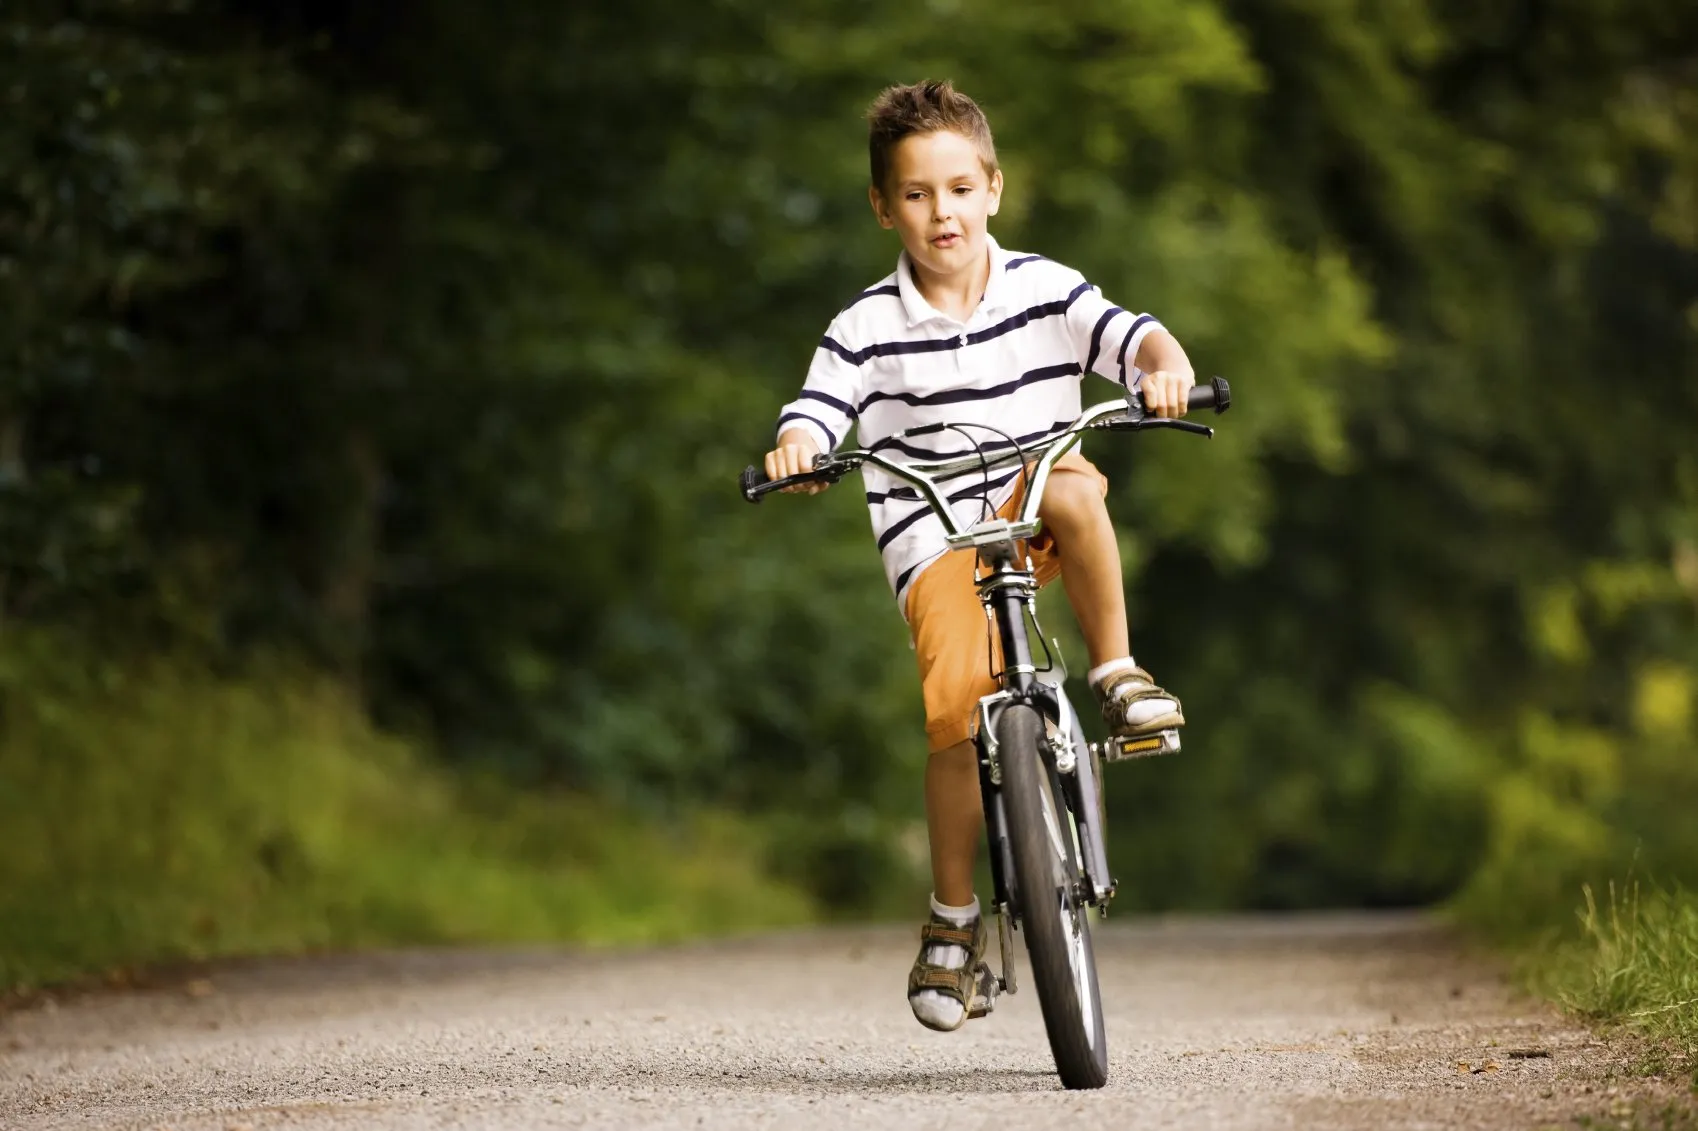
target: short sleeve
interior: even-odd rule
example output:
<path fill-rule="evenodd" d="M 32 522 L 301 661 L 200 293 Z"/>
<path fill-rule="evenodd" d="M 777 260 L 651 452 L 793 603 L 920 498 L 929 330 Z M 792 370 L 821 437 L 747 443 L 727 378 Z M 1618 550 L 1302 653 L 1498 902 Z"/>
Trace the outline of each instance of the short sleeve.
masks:
<path fill-rule="evenodd" d="M 801 427 L 813 433 L 825 452 L 835 449 L 858 417 L 862 380 L 861 367 L 856 357 L 842 341 L 840 322 L 834 321 L 817 347 L 799 397 L 781 409 L 776 430 L 779 434 L 791 427 Z"/>
<path fill-rule="evenodd" d="M 1068 325 L 1082 369 L 1115 381 L 1128 388 L 1135 384 L 1138 375 L 1134 361 L 1144 336 L 1162 327 L 1153 315 L 1145 313 L 1134 313 L 1110 302 L 1076 272 L 1068 272 L 1072 277 L 1071 291 L 1079 291 L 1067 309 Z"/>

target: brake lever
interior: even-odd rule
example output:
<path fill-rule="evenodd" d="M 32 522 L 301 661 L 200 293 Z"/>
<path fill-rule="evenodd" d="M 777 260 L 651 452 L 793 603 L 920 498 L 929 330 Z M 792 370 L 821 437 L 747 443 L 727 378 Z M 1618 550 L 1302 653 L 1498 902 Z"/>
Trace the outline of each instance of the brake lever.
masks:
<path fill-rule="evenodd" d="M 1158 417 L 1146 417 L 1135 425 L 1137 430 L 1152 428 L 1171 428 L 1209 438 L 1213 437 L 1215 431 L 1212 427 L 1181 419 Z"/>
<path fill-rule="evenodd" d="M 811 476 L 821 479 L 834 484 L 855 469 L 850 461 L 843 460 L 831 453 L 819 453 L 815 458 Z"/>
<path fill-rule="evenodd" d="M 741 475 L 740 485 L 743 496 L 749 502 L 758 504 L 765 495 L 790 487 L 818 483 L 835 484 L 857 466 L 851 461 L 838 460 L 832 453 L 820 453 L 815 456 L 813 469 L 801 474 L 763 482 L 756 482 L 757 469 L 750 465 Z"/>
<path fill-rule="evenodd" d="M 1158 428 L 1170 428 L 1210 438 L 1214 436 L 1214 428 L 1183 419 L 1147 416 L 1129 417 L 1106 421 L 1092 426 L 1107 431 L 1129 431 L 1133 432 Z"/>

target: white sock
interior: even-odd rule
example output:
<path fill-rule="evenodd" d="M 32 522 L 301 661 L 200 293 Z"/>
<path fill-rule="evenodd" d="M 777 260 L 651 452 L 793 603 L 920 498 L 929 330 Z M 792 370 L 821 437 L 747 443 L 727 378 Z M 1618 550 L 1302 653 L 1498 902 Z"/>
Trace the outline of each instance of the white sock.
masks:
<path fill-rule="evenodd" d="M 1176 708 L 1175 701 L 1168 699 L 1155 698 L 1135 701 L 1126 705 L 1125 720 L 1129 726 L 1137 727 L 1148 721 L 1173 712 Z M 1088 683 L 1093 689 L 1099 687 L 1104 679 L 1119 672 L 1133 670 L 1137 666 L 1131 655 L 1121 659 L 1111 660 L 1090 669 L 1086 677 Z"/>
<path fill-rule="evenodd" d="M 1088 685 L 1094 688 L 1098 686 L 1104 678 L 1122 670 L 1130 670 L 1137 667 L 1134 659 L 1129 655 L 1123 658 L 1111 660 L 1090 669 L 1086 674 L 1086 678 Z"/>
<path fill-rule="evenodd" d="M 946 1027 L 952 1027 L 958 1023 L 964 1011 L 961 1003 L 935 990 L 922 990 L 911 998 L 911 1005 L 916 1016 Z M 980 915 L 980 906 L 976 896 L 971 904 L 959 908 L 942 904 L 933 894 L 930 901 L 932 912 L 957 926 L 970 927 Z M 951 969 L 958 969 L 964 966 L 970 956 L 968 949 L 954 945 L 933 945 L 927 947 L 923 957 L 924 961 Z"/>

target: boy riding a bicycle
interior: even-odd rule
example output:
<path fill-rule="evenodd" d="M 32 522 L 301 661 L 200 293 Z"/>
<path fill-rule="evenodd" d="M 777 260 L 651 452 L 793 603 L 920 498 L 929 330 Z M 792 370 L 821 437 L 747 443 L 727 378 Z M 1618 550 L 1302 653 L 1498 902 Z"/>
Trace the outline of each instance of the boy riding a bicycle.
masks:
<path fill-rule="evenodd" d="M 810 472 L 816 455 L 834 449 L 855 423 L 863 447 L 924 424 L 967 425 L 892 445 L 914 459 L 935 460 L 1039 442 L 1064 429 L 1081 411 L 1081 377 L 1089 371 L 1141 392 L 1150 415 L 1183 417 L 1195 375 L 1181 346 L 1154 318 L 1110 304 L 1078 272 L 1042 257 L 1003 250 L 989 235 L 986 221 L 998 211 L 1003 184 L 988 123 L 979 107 L 947 81 L 888 87 L 869 108 L 870 202 L 881 227 L 896 230 L 903 245 L 895 273 L 861 294 L 833 319 L 815 355 L 799 398 L 780 412 L 776 448 L 765 456 L 765 472 L 774 479 Z M 908 984 L 910 1005 L 923 1025 L 948 1032 L 965 1023 L 987 934 L 972 882 L 983 818 L 977 755 L 968 733 L 978 700 L 997 687 L 986 661 L 985 613 L 975 592 L 973 556 L 947 552 L 942 524 L 916 493 L 876 467 L 863 469 L 872 524 L 890 584 L 911 631 L 920 669 L 929 751 L 924 795 L 934 880 L 931 913 Z M 1076 450 L 1057 462 L 1040 502 L 1041 533 L 1027 545 L 1040 584 L 1060 575 L 1089 652 L 1088 680 L 1113 735 L 1142 737 L 1184 725 L 1181 704 L 1131 658 L 1117 541 L 1105 503 L 1107 479 Z M 974 516 L 987 504 L 1005 517 L 1018 513 L 1024 481 L 1018 467 L 950 494 L 952 504 Z M 814 494 L 823 483 L 788 488 Z"/>

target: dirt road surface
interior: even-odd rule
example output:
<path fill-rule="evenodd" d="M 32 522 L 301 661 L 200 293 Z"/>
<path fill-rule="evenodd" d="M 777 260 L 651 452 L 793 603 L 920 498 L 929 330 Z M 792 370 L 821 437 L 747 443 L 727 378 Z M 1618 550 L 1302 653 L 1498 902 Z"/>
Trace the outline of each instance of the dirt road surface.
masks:
<path fill-rule="evenodd" d="M 619 1127 L 700 1128 L 1082 1128 L 1516 1128 L 1617 1126 L 1630 1109 L 1663 1104 L 1673 1089 L 1630 1072 L 1625 1051 L 1512 991 L 1488 963 L 1466 956 L 1441 928 L 1416 915 L 1141 920 L 1111 919 L 1097 929 L 1111 1053 L 1110 1085 L 1098 1093 L 1060 1090 L 1030 984 L 957 1034 L 932 1034 L 913 1021 L 902 992 L 917 933 L 898 927 L 822 930 L 638 952 L 429 952 L 222 964 L 167 985 L 37 1003 L 0 1017 L 0 1128 L 346 1129 Z"/>

